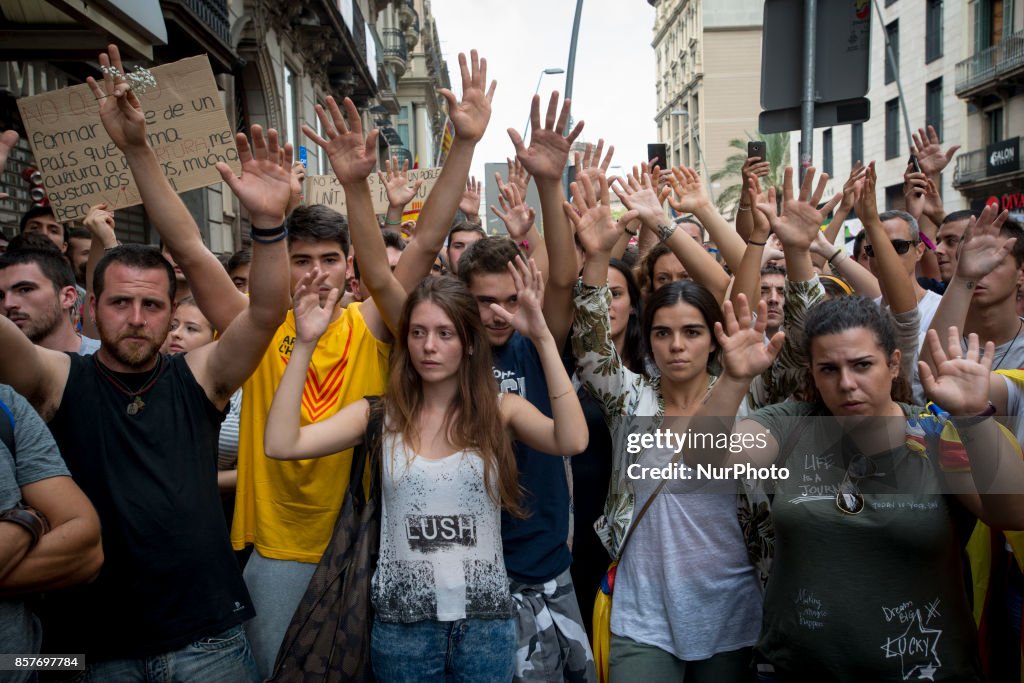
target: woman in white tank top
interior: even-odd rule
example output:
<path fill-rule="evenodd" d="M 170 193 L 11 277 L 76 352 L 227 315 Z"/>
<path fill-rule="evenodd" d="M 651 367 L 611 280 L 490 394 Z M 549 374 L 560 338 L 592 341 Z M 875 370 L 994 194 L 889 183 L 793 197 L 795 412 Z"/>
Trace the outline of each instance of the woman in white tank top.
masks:
<path fill-rule="evenodd" d="M 550 455 L 572 455 L 586 449 L 588 434 L 583 413 L 542 313 L 543 281 L 532 260 L 528 266 L 519 259 L 509 266 L 517 288 L 518 308 L 513 314 L 492 303 L 490 308 L 536 345 L 551 394 L 553 419 L 516 394 L 500 396 L 492 372 L 490 348 L 475 300 L 461 282 L 447 277 L 425 279 L 406 300 L 392 354 L 387 394 L 380 404 L 384 419 L 381 548 L 371 594 L 376 612 L 372 642 L 373 669 L 378 680 L 453 680 L 506 682 L 512 678 L 515 647 L 515 628 L 499 533 L 501 509 L 521 515 L 512 438 Z M 298 284 L 294 301 L 297 339 L 267 419 L 265 450 L 269 457 L 303 459 L 328 455 L 362 443 L 369 419 L 369 403 L 364 399 L 347 406 L 326 420 L 300 428 L 299 409 L 307 366 L 339 295 L 335 289 L 321 306 L 317 290 L 326 278 L 315 270 Z"/>

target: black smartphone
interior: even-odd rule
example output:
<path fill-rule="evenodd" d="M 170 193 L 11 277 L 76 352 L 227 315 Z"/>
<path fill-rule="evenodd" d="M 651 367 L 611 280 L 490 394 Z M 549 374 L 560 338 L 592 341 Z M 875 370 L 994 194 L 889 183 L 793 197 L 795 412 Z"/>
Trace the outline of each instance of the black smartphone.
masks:
<path fill-rule="evenodd" d="M 748 141 L 747 148 L 748 158 L 752 158 L 756 157 L 763 161 L 766 159 L 766 146 L 764 140 L 758 140 L 754 141 Z"/>
<path fill-rule="evenodd" d="M 663 143 L 653 143 L 647 145 L 647 156 L 653 173 L 654 166 L 659 167 L 663 171 L 670 167 L 667 166 L 667 145 Z"/>
<path fill-rule="evenodd" d="M 921 172 L 921 168 L 918 161 L 916 155 L 912 153 L 910 156 L 908 163 L 914 168 L 914 171 L 919 173 Z"/>

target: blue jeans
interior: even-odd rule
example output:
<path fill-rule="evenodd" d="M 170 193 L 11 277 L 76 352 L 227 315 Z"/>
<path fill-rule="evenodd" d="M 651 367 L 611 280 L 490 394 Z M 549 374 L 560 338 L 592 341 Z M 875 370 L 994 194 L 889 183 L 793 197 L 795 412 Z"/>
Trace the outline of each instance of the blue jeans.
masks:
<path fill-rule="evenodd" d="M 468 619 L 451 622 L 424 621 L 411 623 L 387 623 L 375 619 L 371 640 L 373 669 L 377 680 L 382 683 L 417 683 L 429 681 L 445 681 L 451 683 L 509 683 L 513 677 L 516 645 L 516 627 L 513 619 Z"/>
<path fill-rule="evenodd" d="M 113 681 L 120 683 L 192 683 L 196 681 L 216 681 L 220 683 L 258 683 L 261 679 L 243 628 L 240 624 L 213 637 L 200 639 L 181 649 L 160 655 L 144 658 L 101 661 L 88 664 L 85 671 L 73 679 L 73 683 L 107 683 Z"/>

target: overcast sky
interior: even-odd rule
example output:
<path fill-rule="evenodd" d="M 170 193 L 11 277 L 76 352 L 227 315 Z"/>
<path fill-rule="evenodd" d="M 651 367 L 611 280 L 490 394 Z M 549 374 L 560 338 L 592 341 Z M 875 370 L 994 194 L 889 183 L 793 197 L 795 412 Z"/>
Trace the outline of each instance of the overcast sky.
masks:
<path fill-rule="evenodd" d="M 475 153 L 472 173 L 482 180 L 484 163 L 502 162 L 514 153 L 506 129 L 512 127 L 522 132 L 528 117 L 530 104 L 540 72 L 548 67 L 566 69 L 575 7 L 574 0 L 476 0 L 431 0 L 431 7 L 456 96 L 462 93 L 457 54 L 475 48 L 488 60 L 488 77 L 497 81 L 491 122 Z M 646 145 L 655 141 L 655 59 L 651 46 L 655 9 L 643 0 L 584 0 L 573 87 L 573 117 L 586 122 L 581 138 L 595 142 L 601 137 L 616 147 L 613 165 L 629 166 L 646 159 Z M 564 94 L 566 74 L 544 75 L 540 88 L 543 108 L 552 89 Z"/>

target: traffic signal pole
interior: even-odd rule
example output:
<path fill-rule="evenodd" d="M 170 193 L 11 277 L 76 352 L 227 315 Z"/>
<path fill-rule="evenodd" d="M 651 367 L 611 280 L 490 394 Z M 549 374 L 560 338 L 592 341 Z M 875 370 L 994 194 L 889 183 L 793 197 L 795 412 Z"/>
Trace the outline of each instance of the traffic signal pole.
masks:
<path fill-rule="evenodd" d="M 807 168 L 813 164 L 813 140 L 815 101 L 815 70 L 816 48 L 817 0 L 804 0 L 804 80 L 803 97 L 801 103 L 800 175 L 801 182 Z"/>

